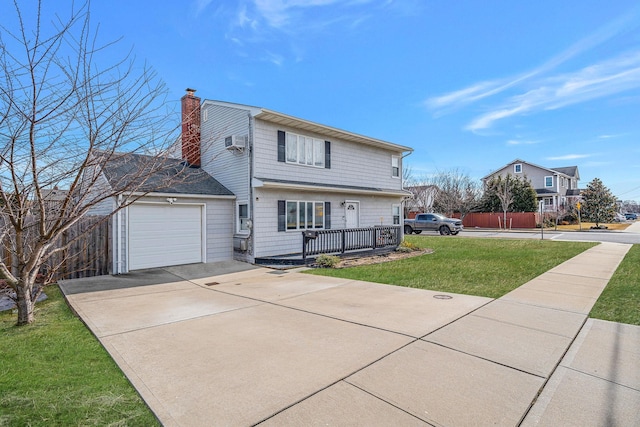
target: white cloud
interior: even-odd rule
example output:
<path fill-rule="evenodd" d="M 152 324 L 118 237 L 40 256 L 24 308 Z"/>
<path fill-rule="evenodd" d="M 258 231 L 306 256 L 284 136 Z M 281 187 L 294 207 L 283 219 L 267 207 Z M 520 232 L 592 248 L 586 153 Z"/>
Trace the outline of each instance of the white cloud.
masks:
<path fill-rule="evenodd" d="M 507 141 L 507 145 L 527 145 L 538 144 L 539 142 L 540 141 L 522 140 L 513 140 L 513 139 Z"/>
<path fill-rule="evenodd" d="M 257 12 L 265 19 L 269 26 L 276 28 L 281 28 L 288 24 L 292 13 L 297 10 L 299 11 L 304 9 L 339 4 L 348 4 L 354 2 L 342 0 L 254 0 L 254 2 Z"/>
<path fill-rule="evenodd" d="M 281 55 L 271 52 L 266 52 L 266 60 L 271 63 L 278 66 L 282 66 L 284 62 L 284 57 Z"/>
<path fill-rule="evenodd" d="M 195 17 L 199 16 L 202 11 L 207 8 L 207 6 L 213 1 L 211 0 L 196 0 L 194 1 L 195 13 Z"/>
<path fill-rule="evenodd" d="M 490 128 L 496 121 L 516 115 L 560 108 L 612 95 L 629 90 L 640 88 L 640 50 L 620 55 L 614 58 L 584 68 L 573 73 L 568 73 L 542 79 L 533 83 L 537 88 L 527 92 L 510 97 L 492 111 L 484 114 L 472 120 L 467 129 L 473 131 Z"/>
<path fill-rule="evenodd" d="M 491 127 L 495 122 L 512 116 L 559 108 L 640 87 L 640 50 L 636 50 L 620 56 L 589 66 L 577 71 L 554 76 L 548 74 L 560 65 L 577 56 L 600 45 L 631 27 L 637 25 L 636 21 L 640 15 L 640 8 L 636 8 L 614 20 L 539 66 L 521 74 L 505 79 L 485 80 L 446 94 L 429 98 L 425 101 L 425 105 L 435 111 L 436 116 L 508 91 L 516 93 L 473 120 L 465 128 L 469 130 L 476 131 Z"/>
<path fill-rule="evenodd" d="M 572 160 L 586 158 L 593 156 L 590 154 L 569 154 L 567 155 L 559 156 L 547 157 L 546 160 L 554 161 L 559 160 Z"/>

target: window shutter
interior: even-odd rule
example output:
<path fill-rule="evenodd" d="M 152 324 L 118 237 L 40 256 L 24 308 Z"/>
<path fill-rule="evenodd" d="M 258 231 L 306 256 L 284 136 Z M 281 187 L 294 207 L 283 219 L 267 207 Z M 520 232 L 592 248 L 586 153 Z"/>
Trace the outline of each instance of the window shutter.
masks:
<path fill-rule="evenodd" d="M 325 225 L 325 229 L 331 229 L 331 203 L 329 202 L 325 202 L 324 205 Z"/>
<path fill-rule="evenodd" d="M 325 168 L 330 169 L 331 167 L 331 145 L 330 141 L 325 141 Z"/>
<path fill-rule="evenodd" d="M 278 200 L 278 231 L 286 231 L 286 201 L 284 200 Z"/>
<path fill-rule="evenodd" d="M 285 136 L 285 132 L 280 130 L 278 130 L 277 135 L 277 150 L 278 162 L 285 162 L 286 160 L 286 151 Z"/>

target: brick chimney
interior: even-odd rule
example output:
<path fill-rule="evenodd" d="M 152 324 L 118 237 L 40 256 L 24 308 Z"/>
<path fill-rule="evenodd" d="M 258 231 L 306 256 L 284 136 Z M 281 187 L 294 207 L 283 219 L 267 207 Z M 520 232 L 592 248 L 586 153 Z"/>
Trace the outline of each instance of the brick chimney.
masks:
<path fill-rule="evenodd" d="M 182 158 L 191 166 L 199 167 L 201 164 L 201 157 L 200 146 L 201 139 L 200 126 L 201 122 L 200 105 L 200 98 L 195 96 L 195 89 L 186 88 L 186 94 L 181 98 L 182 120 L 182 136 L 181 140 L 182 146 Z"/>

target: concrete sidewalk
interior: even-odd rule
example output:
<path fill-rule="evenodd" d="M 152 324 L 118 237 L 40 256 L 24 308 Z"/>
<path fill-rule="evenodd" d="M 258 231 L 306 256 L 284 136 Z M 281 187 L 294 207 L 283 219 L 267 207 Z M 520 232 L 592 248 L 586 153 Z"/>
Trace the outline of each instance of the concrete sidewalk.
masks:
<path fill-rule="evenodd" d="M 605 242 L 560 265 L 497 300 L 256 268 L 229 268 L 216 275 L 215 267 L 199 274 L 188 268 L 155 273 L 157 285 L 141 279 L 146 286 L 121 287 L 115 277 L 87 288 L 81 279 L 60 285 L 74 308 L 103 344 L 165 426 L 256 425 L 423 425 L 446 426 L 485 425 L 577 425 L 640 425 L 640 327 L 586 319 L 588 313 L 630 246 Z"/>

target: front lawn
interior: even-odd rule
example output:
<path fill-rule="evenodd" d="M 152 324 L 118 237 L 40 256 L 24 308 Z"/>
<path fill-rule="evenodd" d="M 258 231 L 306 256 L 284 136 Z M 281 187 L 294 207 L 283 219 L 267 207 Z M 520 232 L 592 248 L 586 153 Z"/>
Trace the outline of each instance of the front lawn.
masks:
<path fill-rule="evenodd" d="M 405 236 L 406 240 L 423 248 L 432 248 L 434 253 L 392 262 L 341 269 L 319 269 L 309 270 L 309 274 L 316 274 L 440 291 L 494 298 L 498 298 L 557 265 L 597 244 L 588 242 L 565 242 L 545 240 L 527 240 L 467 238 L 428 236 Z"/>
<path fill-rule="evenodd" d="M 590 317 L 629 324 L 640 325 L 640 245 L 633 245 L 611 279 L 590 313 Z"/>
<path fill-rule="evenodd" d="M 35 325 L 15 327 L 16 317 L 10 312 L 0 312 L 0 426 L 157 426 L 159 423 L 114 362 L 92 334 L 70 311 L 57 286 L 48 286 L 45 291 L 49 298 L 45 301 L 37 304 Z"/>

